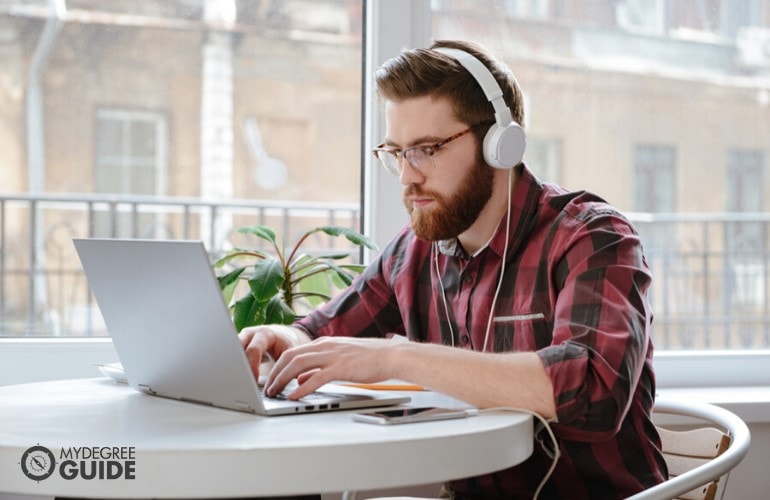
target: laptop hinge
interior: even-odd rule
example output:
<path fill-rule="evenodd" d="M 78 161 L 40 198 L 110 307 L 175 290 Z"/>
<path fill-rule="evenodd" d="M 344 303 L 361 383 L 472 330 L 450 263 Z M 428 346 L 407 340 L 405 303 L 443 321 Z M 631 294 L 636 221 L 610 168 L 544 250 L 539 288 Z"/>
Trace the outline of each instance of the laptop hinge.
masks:
<path fill-rule="evenodd" d="M 180 400 L 185 402 L 189 402 L 198 404 L 210 406 L 214 406 L 213 402 L 208 401 L 195 399 L 191 398 L 181 397 Z"/>
<path fill-rule="evenodd" d="M 156 392 L 152 390 L 150 386 L 142 384 L 138 384 L 138 388 L 143 392 L 152 395 L 156 395 Z"/>
<path fill-rule="evenodd" d="M 235 402 L 234 400 L 234 405 L 239 408 L 250 411 L 254 411 L 253 407 L 248 403 L 241 401 L 236 400 Z"/>

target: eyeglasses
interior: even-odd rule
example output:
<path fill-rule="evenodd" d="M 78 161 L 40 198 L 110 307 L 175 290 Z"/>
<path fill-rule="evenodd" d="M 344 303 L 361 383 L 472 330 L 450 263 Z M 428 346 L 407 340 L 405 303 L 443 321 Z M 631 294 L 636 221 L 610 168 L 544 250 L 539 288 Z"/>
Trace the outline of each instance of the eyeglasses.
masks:
<path fill-rule="evenodd" d="M 388 172 L 399 177 L 403 171 L 402 164 L 402 160 L 406 159 L 410 166 L 422 174 L 427 170 L 428 166 L 435 168 L 433 161 L 433 156 L 440 148 L 453 141 L 471 132 L 476 126 L 474 126 L 453 135 L 439 142 L 431 144 L 418 145 L 403 150 L 395 148 L 387 148 L 385 142 L 372 150 L 374 155 L 382 164 Z"/>

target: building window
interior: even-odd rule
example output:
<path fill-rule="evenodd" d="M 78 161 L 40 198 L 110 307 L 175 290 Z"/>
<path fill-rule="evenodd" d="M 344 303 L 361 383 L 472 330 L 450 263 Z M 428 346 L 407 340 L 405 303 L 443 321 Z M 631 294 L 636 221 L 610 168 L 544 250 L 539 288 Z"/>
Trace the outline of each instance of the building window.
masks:
<path fill-rule="evenodd" d="M 98 111 L 96 129 L 96 154 L 94 187 L 96 193 L 128 195 L 165 195 L 167 129 L 165 117 L 158 113 L 107 109 Z M 94 232 L 99 236 L 123 237 L 138 236 L 145 237 L 161 235 L 162 222 L 158 214 L 141 214 L 123 213 L 113 214 L 109 211 L 96 211 L 95 216 Z"/>
<path fill-rule="evenodd" d="M 155 113 L 113 110 L 99 110 L 97 118 L 97 157 L 95 173 L 95 190 L 100 193 L 156 195 L 163 194 L 163 184 L 165 168 L 164 146 L 166 142 L 166 129 L 164 116 Z"/>
<path fill-rule="evenodd" d="M 676 152 L 673 146 L 653 145 L 640 145 L 635 148 L 634 155 L 634 209 L 639 212 L 676 212 Z"/>
<path fill-rule="evenodd" d="M 765 225 L 760 221 L 732 220 L 727 223 L 725 234 L 725 268 L 730 273 L 725 292 L 727 301 L 735 312 L 752 313 L 761 313 L 766 300 L 767 288 L 767 268 L 764 256 L 766 245 Z M 728 152 L 727 167 L 727 212 L 739 214 L 757 214 L 763 211 L 764 154 L 760 151 L 750 150 L 732 150 Z"/>
<path fill-rule="evenodd" d="M 733 213 L 749 212 L 758 213 L 763 211 L 764 154 L 760 151 L 750 150 L 732 150 L 728 152 L 726 185 L 727 189 L 727 202 L 726 211 Z M 762 225 L 736 222 L 729 233 L 730 246 L 748 248 L 759 250 L 764 246 L 760 229 Z"/>

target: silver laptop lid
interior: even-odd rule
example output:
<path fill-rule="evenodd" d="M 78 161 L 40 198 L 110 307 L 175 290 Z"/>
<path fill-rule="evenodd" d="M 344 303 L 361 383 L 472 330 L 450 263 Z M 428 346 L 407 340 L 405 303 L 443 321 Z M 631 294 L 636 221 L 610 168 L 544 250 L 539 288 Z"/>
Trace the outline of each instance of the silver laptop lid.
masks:
<path fill-rule="evenodd" d="M 263 407 L 257 395 L 258 389 L 225 304 L 204 246 L 198 241 L 75 239 L 74 243 L 130 385 L 139 390 L 167 397 L 262 413 Z"/>
<path fill-rule="evenodd" d="M 393 405 L 408 402 L 411 398 L 385 394 L 371 395 L 321 393 L 323 397 L 297 401 L 263 399 L 235 330 L 204 246 L 201 241 L 104 239 L 73 239 L 74 243 L 130 385 L 146 393 L 192 402 L 267 415 L 276 415 Z"/>

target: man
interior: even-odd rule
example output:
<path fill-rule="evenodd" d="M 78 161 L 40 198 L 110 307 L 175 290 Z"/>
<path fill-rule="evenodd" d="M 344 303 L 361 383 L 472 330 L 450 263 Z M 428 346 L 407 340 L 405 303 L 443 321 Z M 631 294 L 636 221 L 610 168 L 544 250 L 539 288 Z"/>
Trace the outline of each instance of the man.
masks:
<path fill-rule="evenodd" d="M 519 159 L 511 168 L 492 168 L 481 147 L 488 129 L 496 125 L 495 110 L 479 83 L 460 61 L 440 47 L 458 49 L 474 56 L 491 70 L 515 121 L 523 124 L 523 100 L 517 83 L 508 70 L 480 47 L 467 42 L 441 41 L 429 49 L 406 50 L 376 71 L 377 91 L 385 103 L 386 141 L 374 151 L 386 168 L 399 176 L 410 221 L 349 289 L 293 326 L 263 326 L 242 331 L 241 340 L 256 375 L 265 353 L 277 360 L 267 379 L 267 394 L 275 394 L 295 377 L 300 385 L 289 397 L 301 398 L 331 380 L 373 382 L 396 377 L 455 397 L 482 408 L 507 407 L 527 409 L 550 420 L 562 454 L 541 494 L 545 498 L 621 498 L 662 481 L 666 473 L 650 414 L 654 397 L 650 324 L 653 317 L 645 297 L 651 279 L 636 231 L 624 217 L 597 196 L 541 183 Z M 492 474 L 446 484 L 455 498 L 530 498 L 552 463 L 546 439 L 522 465 Z M 405 335 L 413 342 L 392 342 L 391 334 Z"/>

